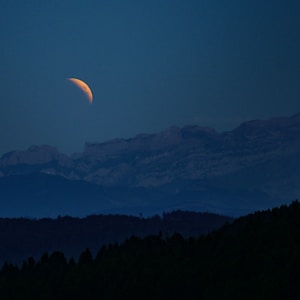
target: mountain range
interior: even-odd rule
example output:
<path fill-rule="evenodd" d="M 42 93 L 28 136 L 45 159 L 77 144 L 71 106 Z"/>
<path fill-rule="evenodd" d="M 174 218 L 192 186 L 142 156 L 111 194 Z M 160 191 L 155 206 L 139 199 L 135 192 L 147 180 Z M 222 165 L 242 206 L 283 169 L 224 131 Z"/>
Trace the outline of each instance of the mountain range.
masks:
<path fill-rule="evenodd" d="M 300 113 L 289 117 L 279 117 L 266 120 L 254 120 L 243 123 L 231 131 L 219 133 L 213 129 L 197 126 L 171 127 L 157 134 L 140 134 L 130 139 L 116 139 L 101 143 L 86 143 L 83 152 L 67 155 L 59 152 L 56 148 L 46 145 L 30 147 L 26 150 L 11 151 L 3 155 L 0 160 L 0 196 L 2 204 L 1 216 L 55 216 L 59 214 L 82 215 L 92 213 L 102 213 L 153 214 L 168 210 L 180 209 L 213 212 L 238 216 L 255 210 L 268 208 L 297 199 L 300 193 L 299 181 L 300 177 Z"/>

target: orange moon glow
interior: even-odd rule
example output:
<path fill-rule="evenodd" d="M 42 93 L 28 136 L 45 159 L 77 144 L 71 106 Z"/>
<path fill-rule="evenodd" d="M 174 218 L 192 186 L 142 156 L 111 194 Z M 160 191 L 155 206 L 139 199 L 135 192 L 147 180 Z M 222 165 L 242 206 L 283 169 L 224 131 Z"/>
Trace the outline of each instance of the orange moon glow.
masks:
<path fill-rule="evenodd" d="M 87 84 L 83 81 L 79 79 L 75 78 L 68 78 L 68 80 L 70 80 L 72 82 L 84 92 L 88 98 L 89 102 L 92 103 L 93 99 L 93 95 L 91 90 Z"/>

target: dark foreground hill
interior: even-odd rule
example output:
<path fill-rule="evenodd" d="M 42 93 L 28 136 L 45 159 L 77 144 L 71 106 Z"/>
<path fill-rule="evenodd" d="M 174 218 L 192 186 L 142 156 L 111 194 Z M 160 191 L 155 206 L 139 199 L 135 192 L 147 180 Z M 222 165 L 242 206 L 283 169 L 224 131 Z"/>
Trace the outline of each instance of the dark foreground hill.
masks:
<path fill-rule="evenodd" d="M 214 214 L 183 211 L 174 211 L 169 213 L 165 213 L 161 216 L 156 215 L 152 217 L 146 218 L 123 215 L 93 215 L 82 218 L 76 218 L 67 216 L 54 219 L 46 218 L 36 220 L 23 218 L 17 218 L 13 219 L 5 218 L 0 218 L 0 264 L 6 262 L 20 263 L 28 257 L 31 256 L 37 259 L 45 252 L 62 251 L 69 259 L 71 256 L 78 257 L 81 252 L 84 248 L 89 248 L 94 254 L 103 245 L 111 243 L 119 243 L 133 235 L 140 237 L 161 232 L 164 236 L 174 234 L 176 231 L 186 237 L 195 236 L 210 232 L 233 220 L 232 218 Z"/>
<path fill-rule="evenodd" d="M 120 245 L 111 245 L 100 249 L 94 258 L 88 249 L 83 251 L 77 263 L 73 260 L 67 261 L 63 253 L 58 252 L 43 255 L 37 263 L 31 258 L 20 268 L 10 265 L 5 265 L 0 273 L 0 299 L 173 299 L 273 299 L 299 299 L 300 295 L 299 285 L 300 271 L 300 202 L 293 202 L 289 207 L 285 206 L 268 211 L 258 212 L 239 219 L 212 233 L 195 238 L 184 239 L 179 233 L 168 237 L 153 235 L 142 238 L 132 237 Z"/>

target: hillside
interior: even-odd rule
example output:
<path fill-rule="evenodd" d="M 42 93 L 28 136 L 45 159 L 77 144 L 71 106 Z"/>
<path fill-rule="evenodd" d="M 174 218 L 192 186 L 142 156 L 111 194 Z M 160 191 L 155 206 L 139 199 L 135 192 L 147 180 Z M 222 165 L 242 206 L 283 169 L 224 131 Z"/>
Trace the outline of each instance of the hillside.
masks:
<path fill-rule="evenodd" d="M 184 239 L 181 235 L 177 234 L 167 237 L 160 235 L 151 235 L 144 238 L 132 237 L 121 244 L 101 248 L 94 257 L 88 249 L 82 252 L 77 262 L 66 259 L 63 253 L 44 254 L 38 262 L 30 257 L 21 268 L 6 264 L 0 272 L 0 296 L 4 299 L 129 299 L 270 299 L 299 299 L 300 294 L 298 286 L 300 254 L 300 202 L 294 202 L 289 206 L 284 206 L 271 210 L 256 213 L 240 218 L 212 233 L 195 238 Z"/>

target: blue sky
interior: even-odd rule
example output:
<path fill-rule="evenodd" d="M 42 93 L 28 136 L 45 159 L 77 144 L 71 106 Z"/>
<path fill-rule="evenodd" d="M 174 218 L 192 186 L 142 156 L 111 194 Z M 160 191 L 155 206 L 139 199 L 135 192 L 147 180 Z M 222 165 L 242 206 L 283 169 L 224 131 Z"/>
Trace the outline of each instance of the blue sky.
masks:
<path fill-rule="evenodd" d="M 33 144 L 48 144 L 58 147 L 61 152 L 70 153 L 82 151 L 84 142 L 99 142 L 118 137 L 130 137 L 142 132 L 148 133 L 160 131 L 172 125 L 181 126 L 191 124 L 213 127 L 220 131 L 232 129 L 244 120 L 294 114 L 300 111 L 300 2 L 295 0 L 275 0 L 271 1 L 251 0 L 181 0 L 122 1 L 118 0 L 77 1 L 44 1 L 22 0 L 8 1 L 0 0 L 0 86 L 1 90 L 0 131 L 1 138 L 0 154 L 16 149 L 25 149 Z M 80 78 L 88 83 L 94 93 L 94 101 L 91 106 L 79 89 L 66 80 L 70 77 Z"/>

